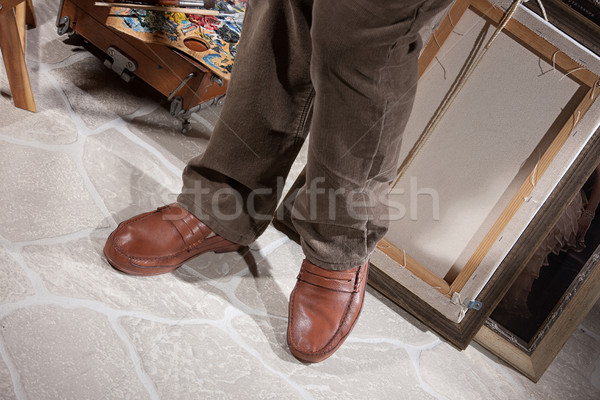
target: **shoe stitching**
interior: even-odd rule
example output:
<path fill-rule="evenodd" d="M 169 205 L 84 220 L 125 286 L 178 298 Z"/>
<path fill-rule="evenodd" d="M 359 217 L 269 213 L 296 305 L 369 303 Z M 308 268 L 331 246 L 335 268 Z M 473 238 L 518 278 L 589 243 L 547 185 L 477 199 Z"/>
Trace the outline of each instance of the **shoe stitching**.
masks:
<path fill-rule="evenodd" d="M 172 227 L 176 230 L 180 237 L 182 241 L 187 247 L 186 246 L 186 251 L 190 252 L 189 251 L 189 247 L 183 234 L 177 227 L 177 225 L 171 220 L 169 220 L 170 223 Z M 188 228 L 189 230 L 189 227 Z"/>
<path fill-rule="evenodd" d="M 359 288 L 362 283 L 362 279 L 364 279 L 361 272 L 362 272 L 363 267 L 362 265 L 358 268 L 354 286 L 354 292 L 357 293 L 359 292 Z M 367 270 L 366 274 L 367 272 L 368 274 L 368 264 L 366 264 L 365 267 Z"/>
<path fill-rule="evenodd" d="M 181 264 L 171 265 L 167 265 L 149 266 L 145 266 L 137 264 L 131 261 L 130 265 L 136 268 L 151 270 L 154 270 L 162 268 L 169 269 L 174 269 L 178 268 L 182 265 Z"/>
<path fill-rule="evenodd" d="M 362 271 L 363 267 L 361 264 L 358 268 L 355 274 L 354 279 L 345 279 L 332 277 L 329 277 L 312 272 L 306 269 L 300 272 L 297 278 L 299 280 L 301 280 L 306 283 L 311 283 L 301 278 L 303 273 L 318 277 L 327 280 L 334 281 L 338 281 L 344 283 L 349 283 L 353 280 L 352 289 L 348 292 L 353 293 L 359 292 L 357 291 L 362 281 Z M 345 292 L 342 290 L 338 290 L 334 289 L 324 286 L 312 283 L 315 286 L 320 287 L 334 291 L 341 292 Z"/>
<path fill-rule="evenodd" d="M 304 273 L 319 277 L 327 280 L 345 282 L 350 282 L 353 280 L 351 279 L 347 279 L 331 277 L 326 276 L 311 272 L 312 271 L 305 270 Z M 301 273 L 300 276 L 302 275 Z"/>
<path fill-rule="evenodd" d="M 332 289 L 332 288 L 320 285 L 310 282 L 303 280 L 301 280 L 302 282 L 310 285 L 328 290 L 333 292 L 344 293 L 355 293 L 355 291 L 353 290 L 345 291 L 347 290 L 342 290 Z"/>
<path fill-rule="evenodd" d="M 151 260 L 166 259 L 173 258 L 183 253 L 188 252 L 188 248 L 191 250 L 195 248 L 206 239 L 203 237 L 186 248 L 182 250 L 162 256 L 154 257 L 149 257 L 129 256 L 115 241 L 114 236 L 111 245 L 122 255 L 133 260 Z M 124 227 L 134 222 L 136 222 L 146 218 L 152 215 L 169 206 L 165 206 L 154 211 L 140 215 L 129 220 L 124 222 L 121 226 Z M 221 238 L 223 241 L 228 242 L 226 239 Z M 177 232 L 181 235 L 181 233 L 176 229 Z"/>
<path fill-rule="evenodd" d="M 200 244 L 204 241 L 204 237 L 196 242 L 189 246 L 190 250 L 188 251 L 187 247 L 177 252 L 168 254 L 163 256 L 149 257 L 131 256 L 125 253 L 123 249 L 114 243 L 114 238 L 112 244 L 115 249 L 124 256 L 130 259 L 135 260 L 143 260 L 147 261 L 150 260 L 154 260 L 174 258 L 179 255 L 185 253 L 189 252 Z M 221 238 L 223 242 L 228 242 L 226 239 Z"/>
<path fill-rule="evenodd" d="M 329 352 L 336 348 L 337 344 L 344 338 L 349 334 L 351 329 L 334 344 L 332 343 L 342 328 L 342 326 L 346 324 L 349 318 L 349 312 L 352 304 L 353 296 L 360 294 L 356 292 L 352 292 L 342 319 L 340 324 L 338 328 L 330 340 L 323 348 L 323 353 Z M 362 306 L 362 300 L 361 302 L 361 308 L 359 308 L 359 313 Z M 356 317 L 358 318 L 358 313 Z"/>
<path fill-rule="evenodd" d="M 323 351 L 323 354 L 332 352 L 336 350 L 347 337 L 350 334 L 359 318 L 362 308 L 364 301 L 364 297 L 361 302 L 355 318 L 345 335 L 341 336 L 338 341 L 334 344 L 332 344 L 328 347 L 324 347 L 324 349 L 328 349 Z M 347 315 L 343 322 L 345 323 L 348 320 Z M 332 342 L 335 337 L 334 335 L 331 340 L 328 344 L 328 345 Z M 335 333 L 337 334 L 341 329 L 341 328 Z"/>
<path fill-rule="evenodd" d="M 188 228 L 192 236 L 196 234 L 190 225 L 189 225 L 187 220 L 185 219 L 187 218 L 183 218 L 182 221 L 184 225 Z M 203 233 L 202 231 L 201 233 Z M 206 236 L 208 236 L 207 234 Z"/>
<path fill-rule="evenodd" d="M 308 269 L 304 269 L 306 270 L 303 272 L 308 273 L 317 276 L 322 277 L 326 279 L 336 280 L 345 281 L 351 281 L 352 279 L 337 278 L 337 277 L 323 275 L 316 272 L 309 271 Z M 342 272 L 347 274 L 347 272 L 345 271 L 331 271 L 334 272 Z"/>

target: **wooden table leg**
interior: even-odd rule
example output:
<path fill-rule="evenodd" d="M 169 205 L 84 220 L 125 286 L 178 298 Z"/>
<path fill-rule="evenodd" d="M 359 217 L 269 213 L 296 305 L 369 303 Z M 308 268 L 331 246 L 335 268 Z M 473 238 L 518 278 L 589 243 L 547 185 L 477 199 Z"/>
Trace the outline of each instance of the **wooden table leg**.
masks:
<path fill-rule="evenodd" d="M 28 72 L 25 61 L 23 48 L 19 34 L 15 17 L 13 12 L 0 13 L 0 45 L 12 95 L 15 106 L 24 109 L 35 112 L 36 108 L 34 100 Z"/>

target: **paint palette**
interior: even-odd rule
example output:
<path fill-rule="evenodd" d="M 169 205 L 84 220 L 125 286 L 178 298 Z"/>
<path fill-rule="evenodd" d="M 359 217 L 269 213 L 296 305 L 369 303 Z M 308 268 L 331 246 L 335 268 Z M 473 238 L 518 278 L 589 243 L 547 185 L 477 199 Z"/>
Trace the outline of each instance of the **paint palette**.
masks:
<path fill-rule="evenodd" d="M 168 12 L 153 11 L 116 7 L 112 7 L 105 25 L 148 43 L 161 44 L 180 50 L 204 65 L 214 73 L 225 80 L 229 79 L 241 31 L 242 23 L 246 7 L 246 0 L 231 0 L 229 1 L 217 1 L 216 8 L 222 13 L 218 16 L 207 16 Z"/>

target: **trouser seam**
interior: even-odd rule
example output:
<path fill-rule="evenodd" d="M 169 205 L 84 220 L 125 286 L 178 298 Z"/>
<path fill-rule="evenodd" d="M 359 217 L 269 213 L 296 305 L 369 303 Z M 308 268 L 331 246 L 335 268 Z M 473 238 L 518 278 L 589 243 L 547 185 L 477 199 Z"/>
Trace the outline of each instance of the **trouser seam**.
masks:
<path fill-rule="evenodd" d="M 300 114 L 298 125 L 295 131 L 293 146 L 295 148 L 298 146 L 299 142 L 304 142 L 305 139 L 304 132 L 315 94 L 314 87 L 310 90 Z M 257 231 L 262 232 L 272 222 L 273 218 L 269 220 L 256 225 Z M 295 158 L 290 157 L 287 161 L 285 169 L 288 173 Z M 277 201 L 269 211 L 269 215 L 273 216 L 277 210 L 278 202 Z"/>
<path fill-rule="evenodd" d="M 304 142 L 305 138 L 303 134 L 308 120 L 308 116 L 314 99 L 315 93 L 314 86 L 310 91 L 307 97 L 301 112 L 297 128 L 295 132 L 293 147 L 295 148 L 300 142 Z M 263 231 L 272 221 L 272 219 L 257 225 L 258 231 Z M 277 201 L 269 212 L 270 215 L 274 215 L 277 209 L 278 203 Z M 287 160 L 286 168 L 289 172 L 291 165 L 295 159 L 291 158 Z"/>
<path fill-rule="evenodd" d="M 315 93 L 314 86 L 310 91 L 301 113 L 300 115 L 300 119 L 296 133 L 296 137 L 304 137 L 303 133 L 305 129 L 308 119 L 308 115 L 310 111 L 314 99 Z"/>

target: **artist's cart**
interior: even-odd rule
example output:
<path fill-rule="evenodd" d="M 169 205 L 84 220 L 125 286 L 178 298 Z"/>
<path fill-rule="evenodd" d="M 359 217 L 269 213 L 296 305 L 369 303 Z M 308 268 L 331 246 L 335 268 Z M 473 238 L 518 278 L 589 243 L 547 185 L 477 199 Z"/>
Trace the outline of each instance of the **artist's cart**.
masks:
<path fill-rule="evenodd" d="M 206 64 L 184 51 L 173 46 L 141 40 L 125 32 L 107 26 L 108 17 L 115 14 L 114 9 L 94 6 L 95 0 L 62 0 L 57 14 L 57 29 L 59 34 L 77 33 L 104 53 L 105 64 L 118 74 L 127 83 L 137 76 L 163 94 L 171 104 L 170 110 L 172 115 L 183 120 L 185 130 L 190 114 L 202 106 L 216 101 L 225 94 L 229 76 L 228 71 Z"/>

